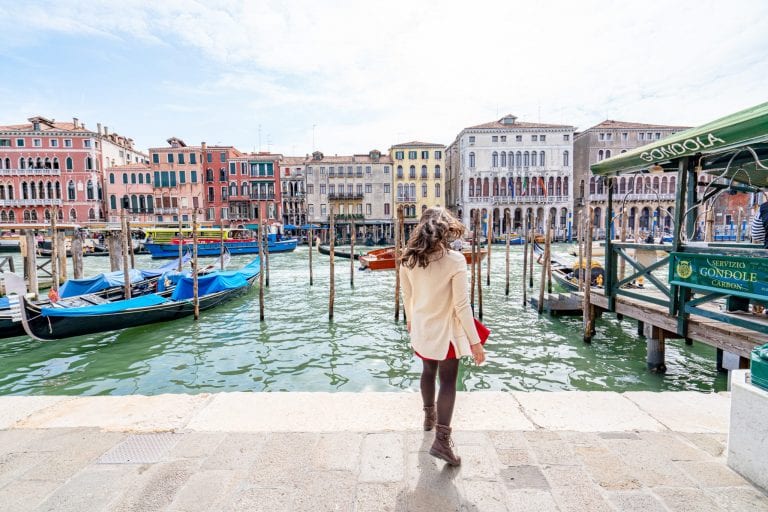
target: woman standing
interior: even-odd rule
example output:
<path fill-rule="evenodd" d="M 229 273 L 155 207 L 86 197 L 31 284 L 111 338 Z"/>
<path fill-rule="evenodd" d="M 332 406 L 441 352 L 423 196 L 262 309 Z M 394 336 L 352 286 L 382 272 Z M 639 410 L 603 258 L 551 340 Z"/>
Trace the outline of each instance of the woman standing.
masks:
<path fill-rule="evenodd" d="M 423 428 L 428 431 L 436 426 L 436 437 L 429 454 L 458 466 L 462 459 L 453 453 L 450 424 L 455 401 L 459 362 L 459 357 L 471 355 L 478 365 L 485 361 L 485 353 L 476 329 L 468 298 L 466 260 L 462 253 L 450 250 L 450 243 L 463 235 L 464 226 L 445 209 L 437 207 L 426 209 L 409 239 L 402 258 L 401 275 L 407 324 L 414 352 L 424 361 L 420 384 L 425 415 Z M 436 378 L 439 374 L 440 386 L 435 408 Z"/>

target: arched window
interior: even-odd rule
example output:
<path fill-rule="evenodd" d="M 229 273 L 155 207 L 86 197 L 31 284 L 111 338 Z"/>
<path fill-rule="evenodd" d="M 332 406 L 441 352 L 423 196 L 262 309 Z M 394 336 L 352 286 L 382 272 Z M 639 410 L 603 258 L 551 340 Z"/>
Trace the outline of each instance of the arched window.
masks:
<path fill-rule="evenodd" d="M 602 161 L 604 158 L 604 152 L 602 149 L 598 151 L 597 160 L 598 161 Z"/>
<path fill-rule="evenodd" d="M 535 167 L 538 166 L 538 159 L 537 157 L 538 153 L 534 151 L 534 152 L 531 153 L 531 165 Z"/>
<path fill-rule="evenodd" d="M 434 178 L 436 179 L 440 179 L 441 177 L 441 169 L 440 165 L 436 165 L 434 171 Z"/>
<path fill-rule="evenodd" d="M 144 182 L 144 175 L 143 173 L 139 173 L 138 176 L 138 182 L 139 184 L 143 184 Z"/>
<path fill-rule="evenodd" d="M 542 168 L 543 167 L 546 165 L 545 162 L 545 152 L 543 151 L 542 150 L 539 154 L 539 164 Z"/>
<path fill-rule="evenodd" d="M 3 211 L 0 212 L 0 222 L 5 222 L 9 219 L 8 218 L 7 212 L 3 210 Z"/>
<path fill-rule="evenodd" d="M 146 173 L 145 176 L 145 183 L 147 184 L 151 184 L 151 180 L 150 173 Z"/>
<path fill-rule="evenodd" d="M 403 185 L 402 183 L 398 183 L 397 188 L 397 192 L 398 200 L 402 200 L 403 198 Z"/>
<path fill-rule="evenodd" d="M 592 195 L 596 193 L 595 182 L 595 177 L 593 176 L 594 177 L 590 177 L 590 195 Z"/>
<path fill-rule="evenodd" d="M 220 168 L 219 175 L 219 181 L 221 182 L 225 182 L 227 179 L 226 172 L 224 168 Z"/>
<path fill-rule="evenodd" d="M 484 178 L 483 181 L 483 187 L 482 194 L 484 197 L 488 197 L 490 193 L 490 189 L 489 180 L 488 178 Z"/>
<path fill-rule="evenodd" d="M 153 198 L 151 195 L 147 195 L 146 197 L 147 201 L 148 212 L 151 213 L 155 212 L 154 211 L 154 205 Z"/>
<path fill-rule="evenodd" d="M 518 169 L 519 168 L 522 166 L 522 154 L 519 150 L 516 154 L 515 161 L 515 165 Z"/>
<path fill-rule="evenodd" d="M 131 184 L 136 184 L 136 175 L 135 173 L 131 173 L 130 180 L 131 180 Z"/>
<path fill-rule="evenodd" d="M 397 168 L 397 178 L 403 179 L 401 178 L 405 177 L 403 175 L 403 169 L 402 165 L 398 165 Z"/>
<path fill-rule="evenodd" d="M 128 184 L 128 175 L 125 173 L 123 173 L 122 176 L 122 180 L 123 184 Z"/>
<path fill-rule="evenodd" d="M 6 169 L 10 169 L 11 167 L 11 162 L 10 158 L 6 158 L 5 161 L 5 167 Z M 56 162 L 59 162 L 57 161 L 59 160 L 55 159 Z"/>
<path fill-rule="evenodd" d="M 498 167 L 499 159 L 498 152 L 494 151 L 492 154 L 492 167 Z"/>
<path fill-rule="evenodd" d="M 53 169 L 58 170 L 60 169 L 60 164 L 58 158 L 59 157 L 54 157 L 53 162 Z"/>
<path fill-rule="evenodd" d="M 628 179 L 626 192 L 629 193 L 634 193 L 634 177 L 631 177 L 631 175 Z"/>
<path fill-rule="evenodd" d="M 116 210 L 117 208 L 117 203 L 116 196 L 114 195 L 110 195 L 110 207 L 112 210 Z"/>
<path fill-rule="evenodd" d="M 248 183 L 243 183 L 241 186 L 241 195 L 244 196 L 248 196 L 249 194 L 249 188 Z"/>
<path fill-rule="evenodd" d="M 415 179 L 416 177 L 416 170 L 415 165 L 411 165 L 409 168 L 409 178 L 411 179 Z"/>
<path fill-rule="evenodd" d="M 93 208 L 89 208 L 88 215 L 88 219 L 91 220 L 95 220 L 96 217 L 95 212 Z"/>
<path fill-rule="evenodd" d="M 29 222 L 31 220 L 31 216 L 29 210 L 24 210 L 23 213 L 23 219 L 25 222 Z"/>
<path fill-rule="evenodd" d="M 109 176 L 109 183 L 111 184 L 115 184 L 115 178 L 114 173 L 110 173 Z"/>
<path fill-rule="evenodd" d="M 45 187 L 43 182 L 41 180 L 38 184 L 38 197 L 42 199 L 45 198 Z"/>
<path fill-rule="evenodd" d="M 61 199 L 61 186 L 59 182 L 57 181 L 54 186 L 55 191 L 55 195 L 56 199 Z"/>
<path fill-rule="evenodd" d="M 229 194 L 230 196 L 234 196 L 237 195 L 238 191 L 237 183 L 231 182 L 229 186 Z"/>
<path fill-rule="evenodd" d="M 415 183 L 411 183 L 409 187 L 410 189 L 410 200 L 415 201 L 416 195 L 416 187 Z"/>
<path fill-rule="evenodd" d="M 507 165 L 507 156 L 505 152 L 501 152 L 500 157 L 501 157 L 500 164 L 501 167 L 506 167 Z"/>
<path fill-rule="evenodd" d="M 68 184 L 68 199 L 71 200 L 75 200 L 76 198 L 76 191 L 74 182 L 71 179 Z"/>
<path fill-rule="evenodd" d="M 15 212 L 12 210 L 11 209 L 8 213 L 8 218 L 9 222 L 14 222 L 15 220 Z"/>
<path fill-rule="evenodd" d="M 138 208 L 138 199 L 137 195 L 133 194 L 130 199 L 131 209 L 135 212 Z"/>
<path fill-rule="evenodd" d="M 21 185 L 21 198 L 22 200 L 29 199 L 28 185 L 26 182 L 22 182 Z"/>
<path fill-rule="evenodd" d="M 528 151 L 525 151 L 523 154 L 523 166 L 525 167 L 529 167 L 530 163 L 530 155 Z"/>
<path fill-rule="evenodd" d="M 33 209 L 33 210 L 30 211 L 30 216 L 32 221 L 36 221 L 38 220 L 37 211 Z"/>
<path fill-rule="evenodd" d="M 85 158 L 85 169 L 88 170 L 92 170 L 93 168 L 93 161 L 91 157 L 90 156 Z"/>
<path fill-rule="evenodd" d="M 605 154 L 605 158 L 610 158 L 611 156 L 611 150 L 609 149 L 607 150 L 606 150 Z"/>
<path fill-rule="evenodd" d="M 37 157 L 35 161 L 35 168 L 39 169 L 43 168 L 43 162 L 41 158 L 39 157 Z"/>
<path fill-rule="evenodd" d="M 569 153 L 567 150 L 563 152 L 563 166 L 568 166 L 570 165 L 569 160 Z"/>
<path fill-rule="evenodd" d="M 92 180 L 88 180 L 87 185 L 86 192 L 87 194 L 86 198 L 90 200 L 94 199 L 94 188 Z"/>
<path fill-rule="evenodd" d="M 423 179 L 427 179 L 428 177 L 428 172 L 427 167 L 426 165 L 422 165 L 421 170 L 421 178 Z"/>
<path fill-rule="evenodd" d="M 428 188 L 427 183 L 422 183 L 422 198 L 424 198 L 428 196 Z"/>
<path fill-rule="evenodd" d="M 474 168 L 475 166 L 475 154 L 474 152 L 470 152 L 469 155 L 469 166 L 470 168 Z"/>
<path fill-rule="evenodd" d="M 435 198 L 439 198 L 441 193 L 441 188 L 440 183 L 435 183 Z"/>
<path fill-rule="evenodd" d="M 6 198 L 6 191 L 5 186 L 4 184 L 0 184 L 0 200 L 5 200 Z"/>
<path fill-rule="evenodd" d="M 72 171 L 73 169 L 73 161 L 71 157 L 67 157 L 66 161 L 65 162 L 65 166 L 67 171 Z"/>
<path fill-rule="evenodd" d="M 468 191 L 468 196 L 470 197 L 474 197 L 474 178 L 470 178 L 469 180 Z"/>
<path fill-rule="evenodd" d="M 26 167 L 26 162 L 24 158 L 20 158 L 19 163 L 19 168 L 21 169 L 25 169 Z"/>
<path fill-rule="evenodd" d="M 143 195 L 139 195 L 138 200 L 139 198 L 139 208 L 141 213 L 145 213 L 147 211 L 146 208 L 146 203 L 145 196 Z"/>
<path fill-rule="evenodd" d="M 668 182 L 667 177 L 663 177 L 661 180 L 661 186 L 660 193 L 662 194 L 666 194 L 668 189 Z"/>
<path fill-rule="evenodd" d="M 210 168 L 209 167 L 206 171 L 206 181 L 209 182 L 213 182 L 214 180 L 213 170 Z"/>

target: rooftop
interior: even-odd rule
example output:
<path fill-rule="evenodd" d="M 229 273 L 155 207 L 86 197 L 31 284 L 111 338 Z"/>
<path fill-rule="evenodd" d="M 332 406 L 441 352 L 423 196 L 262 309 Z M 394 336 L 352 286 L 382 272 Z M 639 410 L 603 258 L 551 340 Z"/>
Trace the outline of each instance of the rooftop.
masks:
<path fill-rule="evenodd" d="M 689 128 L 685 126 L 676 126 L 653 124 L 649 124 L 611 120 L 604 120 L 604 121 L 592 127 L 585 130 L 586 131 L 605 129 L 664 129 L 681 130 Z"/>

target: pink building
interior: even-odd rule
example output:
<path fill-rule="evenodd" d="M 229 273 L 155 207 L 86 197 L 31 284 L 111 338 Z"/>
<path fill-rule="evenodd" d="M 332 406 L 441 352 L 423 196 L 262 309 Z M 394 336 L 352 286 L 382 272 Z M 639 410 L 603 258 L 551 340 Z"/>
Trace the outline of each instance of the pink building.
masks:
<path fill-rule="evenodd" d="M 118 223 L 124 202 L 128 205 L 126 210 L 129 220 L 135 223 L 151 224 L 155 222 L 155 209 L 154 188 L 152 182 L 152 171 L 149 165 L 142 163 L 129 164 L 111 167 L 106 170 L 106 178 L 107 218 L 110 223 Z"/>
<path fill-rule="evenodd" d="M 201 171 L 204 160 L 203 153 L 206 149 L 205 143 L 200 146 L 187 146 L 183 140 L 172 136 L 167 141 L 169 146 L 160 148 L 150 148 L 150 165 L 154 203 L 153 220 L 157 223 L 178 223 L 180 216 L 182 222 L 188 223 L 192 222 L 192 209 L 202 209 L 204 204 L 202 182 L 203 176 Z M 202 216 L 198 216 L 198 220 L 204 220 Z"/>
<path fill-rule="evenodd" d="M 98 134 L 88 130 L 76 118 L 70 123 L 59 122 L 39 116 L 28 118 L 29 124 L 0 126 L 0 222 L 42 222 L 50 218 L 54 206 L 60 206 L 59 219 L 84 224 L 104 219 L 102 204 L 102 187 L 100 176 L 101 155 Z"/>

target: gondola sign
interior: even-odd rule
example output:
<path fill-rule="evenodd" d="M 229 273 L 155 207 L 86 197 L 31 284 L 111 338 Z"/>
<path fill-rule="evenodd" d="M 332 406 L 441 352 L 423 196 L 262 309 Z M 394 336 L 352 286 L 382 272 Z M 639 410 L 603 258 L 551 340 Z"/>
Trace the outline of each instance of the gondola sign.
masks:
<path fill-rule="evenodd" d="M 672 253 L 670 261 L 670 283 L 675 285 L 732 295 L 756 298 L 768 298 L 768 261 L 761 258 L 734 257 L 730 256 L 681 253 Z"/>

